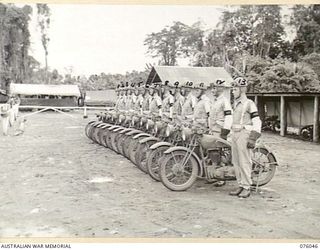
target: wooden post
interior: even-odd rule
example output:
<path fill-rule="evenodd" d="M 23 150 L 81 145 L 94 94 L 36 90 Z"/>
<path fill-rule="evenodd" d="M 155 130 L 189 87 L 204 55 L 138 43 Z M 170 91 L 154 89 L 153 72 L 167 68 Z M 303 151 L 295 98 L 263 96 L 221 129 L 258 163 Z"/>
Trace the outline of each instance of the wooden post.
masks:
<path fill-rule="evenodd" d="M 315 142 L 319 142 L 319 96 L 315 96 L 314 99 L 314 114 L 313 131 L 313 141 Z"/>
<path fill-rule="evenodd" d="M 259 96 L 256 101 L 256 103 L 260 119 L 262 120 L 260 121 L 264 121 L 265 119 L 265 107 L 264 98 L 263 96 Z"/>
<path fill-rule="evenodd" d="M 254 97 L 254 101 L 256 105 L 257 107 L 258 105 L 258 96 L 256 94 Z"/>
<path fill-rule="evenodd" d="M 281 96 L 280 103 L 280 134 L 281 136 L 285 136 L 287 131 L 287 109 L 285 101 L 285 97 L 283 96 Z"/>

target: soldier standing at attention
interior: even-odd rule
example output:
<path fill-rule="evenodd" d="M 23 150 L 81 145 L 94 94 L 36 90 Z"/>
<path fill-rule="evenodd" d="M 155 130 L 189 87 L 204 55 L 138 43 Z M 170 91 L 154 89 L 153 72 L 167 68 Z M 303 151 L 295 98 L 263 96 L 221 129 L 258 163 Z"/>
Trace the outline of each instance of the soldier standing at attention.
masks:
<path fill-rule="evenodd" d="M 209 95 L 210 90 L 205 87 L 204 83 L 200 83 L 196 88 L 195 96 L 199 99 L 194 109 L 193 124 L 197 127 L 209 128 L 209 116 L 211 105 L 212 104 Z"/>
<path fill-rule="evenodd" d="M 121 95 L 122 92 L 120 86 L 122 85 L 118 84 L 116 89 L 115 91 L 117 95 L 117 99 L 115 105 L 115 110 L 119 110 L 119 108 L 122 96 Z"/>
<path fill-rule="evenodd" d="M 142 114 L 142 108 L 144 100 L 144 93 L 145 91 L 143 87 L 141 86 L 142 82 L 138 82 L 136 85 L 135 92 L 136 97 L 135 100 L 134 105 L 134 109 L 138 115 Z"/>
<path fill-rule="evenodd" d="M 233 120 L 232 115 L 232 110 L 230 101 L 227 97 L 227 91 L 230 91 L 231 83 L 228 84 L 225 80 L 218 80 L 211 85 L 214 98 L 210 111 L 210 122 L 209 126 L 210 130 L 210 134 L 215 134 L 220 135 L 220 137 L 226 140 L 227 136 L 230 132 Z"/>
<path fill-rule="evenodd" d="M 160 96 L 161 89 L 159 84 L 152 84 L 149 88 L 151 97 L 150 100 L 149 107 L 150 113 L 154 116 L 158 117 L 158 118 L 162 117 L 162 100 Z"/>
<path fill-rule="evenodd" d="M 237 180 L 239 187 L 230 193 L 230 195 L 237 196 L 241 198 L 246 198 L 250 196 L 250 188 L 252 184 L 251 173 L 252 169 L 252 165 L 250 153 L 250 150 L 254 149 L 257 140 L 261 135 L 261 121 L 259 117 L 257 108 L 254 102 L 246 97 L 247 85 L 247 79 L 238 76 L 233 83 L 234 106 L 232 132 L 232 160 L 235 170 Z"/>
<path fill-rule="evenodd" d="M 232 110 L 230 102 L 230 96 L 231 82 L 227 83 L 226 80 L 215 80 L 217 81 L 211 84 L 211 89 L 213 96 L 212 104 L 210 109 L 209 120 L 209 134 L 216 136 L 219 136 L 225 140 L 230 132 L 232 124 Z M 215 171 L 215 167 L 211 168 L 208 168 L 208 173 L 212 180 L 207 183 L 215 183 L 214 186 L 221 186 L 225 184 L 225 181 L 217 181 L 214 179 Z M 220 165 L 221 159 L 220 152 L 212 150 L 209 156 L 214 164 Z"/>
<path fill-rule="evenodd" d="M 146 84 L 145 87 L 143 96 L 142 111 L 143 113 L 147 114 L 149 112 L 150 98 L 151 100 L 150 89 L 150 85 Z"/>
<path fill-rule="evenodd" d="M 120 96 L 119 101 L 117 105 L 117 109 L 121 111 L 124 110 L 125 110 L 126 98 L 126 94 L 125 85 L 123 84 L 121 84 L 119 91 L 120 92 Z"/>
<path fill-rule="evenodd" d="M 189 92 L 188 94 L 186 93 L 186 99 L 182 107 L 182 114 L 181 112 L 182 119 L 187 120 L 193 119 L 194 109 L 198 101 L 198 98 L 196 97 L 197 93 L 200 90 L 190 89 L 193 88 L 193 84 L 192 82 L 188 82 L 182 87 L 187 91 L 185 92 Z"/>
<path fill-rule="evenodd" d="M 182 113 L 182 108 L 184 104 L 185 100 L 185 95 L 184 97 L 185 91 L 183 91 L 184 88 L 179 89 L 179 82 L 177 82 L 174 84 L 176 89 L 175 92 L 175 101 L 173 105 L 173 113 L 174 117 L 177 117 L 181 115 Z"/>
<path fill-rule="evenodd" d="M 135 95 L 133 91 L 134 89 L 135 84 L 133 83 L 129 84 L 128 83 L 127 93 L 126 106 L 126 110 L 129 111 L 133 111 L 133 108 L 135 100 Z"/>
<path fill-rule="evenodd" d="M 173 117 L 173 105 L 175 101 L 174 94 L 174 88 L 169 86 L 167 81 L 166 80 L 164 87 L 165 91 L 163 100 L 162 101 L 162 111 L 165 118 L 169 118 L 171 121 Z"/>

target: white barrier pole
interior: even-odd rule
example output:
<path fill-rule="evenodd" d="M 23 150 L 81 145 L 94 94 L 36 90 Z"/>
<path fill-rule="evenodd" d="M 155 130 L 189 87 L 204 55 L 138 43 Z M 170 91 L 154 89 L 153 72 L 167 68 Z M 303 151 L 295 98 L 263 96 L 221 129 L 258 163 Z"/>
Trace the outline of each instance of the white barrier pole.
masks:
<path fill-rule="evenodd" d="M 88 118 L 87 113 L 87 109 L 88 108 L 84 107 L 84 111 L 83 118 Z"/>

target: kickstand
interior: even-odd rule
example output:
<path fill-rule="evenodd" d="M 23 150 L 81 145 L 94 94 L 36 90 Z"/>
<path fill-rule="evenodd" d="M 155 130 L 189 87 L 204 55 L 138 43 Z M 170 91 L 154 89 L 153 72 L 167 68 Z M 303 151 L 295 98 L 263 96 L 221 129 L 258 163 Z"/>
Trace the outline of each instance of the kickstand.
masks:
<path fill-rule="evenodd" d="M 258 178 L 256 186 L 256 193 L 258 193 L 258 191 L 260 176 L 262 171 L 261 167 L 259 170 Z"/>

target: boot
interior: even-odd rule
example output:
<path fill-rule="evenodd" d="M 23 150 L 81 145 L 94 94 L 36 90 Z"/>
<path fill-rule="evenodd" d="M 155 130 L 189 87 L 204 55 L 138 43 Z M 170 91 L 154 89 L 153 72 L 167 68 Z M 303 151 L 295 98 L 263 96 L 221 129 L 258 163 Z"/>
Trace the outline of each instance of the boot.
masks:
<path fill-rule="evenodd" d="M 242 192 L 237 196 L 240 198 L 248 198 L 250 195 L 250 189 L 243 189 Z"/>
<path fill-rule="evenodd" d="M 229 195 L 233 196 L 237 196 L 243 191 L 243 187 L 239 187 L 235 190 L 230 192 Z"/>

